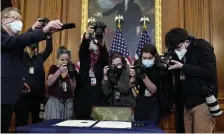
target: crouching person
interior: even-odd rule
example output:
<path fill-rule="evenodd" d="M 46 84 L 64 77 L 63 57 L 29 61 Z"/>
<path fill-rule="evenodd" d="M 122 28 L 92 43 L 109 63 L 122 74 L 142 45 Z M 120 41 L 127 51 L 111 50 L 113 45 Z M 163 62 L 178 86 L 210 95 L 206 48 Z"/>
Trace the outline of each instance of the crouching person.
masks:
<path fill-rule="evenodd" d="M 71 64 L 70 60 L 71 56 L 70 51 L 65 48 L 66 47 L 62 47 L 58 49 L 57 54 L 57 65 L 54 65 L 50 66 L 49 73 L 47 79 L 47 90 L 49 97 L 45 107 L 45 118 L 46 120 L 55 119 L 73 119 L 74 117 L 74 111 L 73 104 L 74 92 L 76 88 L 76 81 L 74 75 L 74 69 L 71 75 Z"/>

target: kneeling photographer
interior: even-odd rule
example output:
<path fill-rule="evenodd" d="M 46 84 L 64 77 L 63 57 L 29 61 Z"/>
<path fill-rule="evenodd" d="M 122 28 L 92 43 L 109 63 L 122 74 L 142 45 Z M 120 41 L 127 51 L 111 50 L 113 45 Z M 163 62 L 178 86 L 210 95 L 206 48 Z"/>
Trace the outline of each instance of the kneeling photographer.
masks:
<path fill-rule="evenodd" d="M 121 54 L 117 53 L 112 53 L 109 59 L 109 66 L 105 66 L 104 69 L 104 77 L 102 83 L 102 87 L 104 94 L 108 96 L 108 101 L 109 105 L 118 106 L 129 106 L 134 107 L 135 103 L 134 97 L 129 83 L 129 64 L 128 66 L 125 59 Z"/>
<path fill-rule="evenodd" d="M 184 121 L 184 128 L 186 133 L 212 133 L 215 126 L 215 120 L 212 116 L 219 116 L 221 113 L 215 97 L 217 97 L 217 79 L 216 60 L 213 47 L 212 48 L 211 44 L 203 39 L 198 39 L 189 36 L 186 30 L 181 28 L 174 28 L 169 31 L 165 36 L 166 46 L 170 52 L 169 53 L 175 52 L 177 59 L 171 59 L 171 63 L 169 66 L 169 70 L 173 70 L 173 77 L 175 77 L 175 82 L 171 79 L 170 83 L 174 83 L 176 91 L 176 107 L 175 105 L 176 110 L 180 112 L 183 116 L 178 117 L 180 122 L 175 122 L 178 124 L 182 124 Z M 179 103 L 177 106 L 177 102 Z"/>
<path fill-rule="evenodd" d="M 158 101 L 157 100 L 157 95 L 156 93 L 159 87 L 159 74 L 155 65 L 158 55 L 156 48 L 153 45 L 149 44 L 145 44 L 142 50 L 140 57 L 135 63 L 133 67 L 131 67 L 130 72 L 130 76 L 131 76 L 130 80 L 130 84 L 137 89 L 138 94 L 136 99 L 135 116 L 135 120 L 138 121 L 151 121 L 159 126 L 159 122 L 161 118 L 161 115 Z"/>

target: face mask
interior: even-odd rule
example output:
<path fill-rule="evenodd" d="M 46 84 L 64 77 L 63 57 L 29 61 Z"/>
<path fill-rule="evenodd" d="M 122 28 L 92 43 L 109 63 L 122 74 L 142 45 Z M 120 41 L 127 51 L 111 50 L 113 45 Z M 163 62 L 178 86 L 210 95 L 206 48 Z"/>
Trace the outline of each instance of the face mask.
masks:
<path fill-rule="evenodd" d="M 182 60 L 182 59 L 186 53 L 188 51 L 184 48 L 180 50 L 178 51 L 179 50 L 175 50 L 176 53 L 179 59 Z"/>
<path fill-rule="evenodd" d="M 9 24 L 9 25 L 12 31 L 16 34 L 17 34 L 22 31 L 22 29 L 23 23 L 20 21 L 14 21 L 10 23 Z"/>
<path fill-rule="evenodd" d="M 154 60 L 142 60 L 142 64 L 146 66 L 147 67 L 152 67 L 154 65 L 154 61 L 156 60 L 152 59 Z"/>

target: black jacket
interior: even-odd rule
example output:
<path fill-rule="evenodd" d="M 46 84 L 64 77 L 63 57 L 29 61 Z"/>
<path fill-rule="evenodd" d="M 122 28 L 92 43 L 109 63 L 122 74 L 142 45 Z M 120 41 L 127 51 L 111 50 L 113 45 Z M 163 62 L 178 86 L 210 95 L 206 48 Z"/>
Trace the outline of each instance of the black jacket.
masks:
<path fill-rule="evenodd" d="M 23 60 L 23 49 L 27 46 L 34 43 L 44 40 L 46 37 L 45 33 L 41 30 L 36 30 L 32 32 L 27 32 L 20 35 L 12 36 L 10 36 L 2 27 L 1 32 L 1 85 L 1 95 L 2 95 L 1 99 L 1 103 L 4 104 L 15 104 L 17 101 L 20 95 L 23 88 L 23 83 L 24 83 L 23 79 L 25 74 Z"/>
<path fill-rule="evenodd" d="M 174 94 L 169 96 L 173 96 L 175 93 L 176 102 L 180 102 L 183 101 L 183 103 L 187 109 L 190 109 L 196 106 L 205 102 L 205 95 L 204 97 L 202 93 L 203 89 L 202 87 L 203 85 L 210 86 L 216 86 L 217 88 L 217 75 L 216 62 L 216 58 L 214 52 L 214 50 L 210 43 L 209 43 L 203 39 L 196 39 L 192 38 L 191 43 L 187 50 L 187 52 L 185 56 L 186 59 L 182 69 L 173 71 L 173 75 L 170 72 L 170 76 L 165 76 L 168 78 L 164 79 L 164 80 L 167 85 L 167 89 L 169 89 Z M 183 72 L 185 76 L 185 80 L 180 81 L 180 72 Z M 175 76 L 175 84 L 176 86 L 174 91 L 173 89 L 175 88 L 171 86 L 173 81 L 172 75 Z M 218 92 L 218 88 L 214 89 L 214 95 L 217 96 Z M 170 83 L 166 82 L 170 80 Z"/>
<path fill-rule="evenodd" d="M 79 84 L 79 88 L 77 92 L 77 96 L 79 99 L 81 95 L 82 96 L 89 97 L 89 100 L 84 100 L 90 102 L 93 104 L 97 105 L 101 103 L 101 102 L 105 102 L 105 100 L 102 100 L 106 98 L 104 94 L 103 95 L 102 87 L 103 73 L 103 69 L 108 63 L 109 55 L 105 44 L 102 48 L 100 45 L 100 54 L 97 62 L 94 67 L 96 80 L 96 86 L 91 86 L 91 78 L 89 77 L 89 73 L 91 60 L 90 51 L 89 49 L 90 41 L 89 39 L 85 39 L 85 35 L 84 34 L 83 39 L 80 48 L 79 52 L 80 68 L 79 73 L 80 77 Z M 81 97 L 81 98 L 85 99 L 82 97 Z"/>

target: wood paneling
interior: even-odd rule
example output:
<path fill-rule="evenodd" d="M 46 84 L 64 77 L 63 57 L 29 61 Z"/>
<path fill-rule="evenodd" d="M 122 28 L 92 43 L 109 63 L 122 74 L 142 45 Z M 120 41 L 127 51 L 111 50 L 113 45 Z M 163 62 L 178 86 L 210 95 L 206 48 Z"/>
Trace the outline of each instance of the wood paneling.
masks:
<path fill-rule="evenodd" d="M 163 51 L 165 51 L 164 40 L 165 35 L 168 30 L 175 27 L 179 27 L 186 28 L 189 32 L 191 34 L 197 37 L 201 37 L 211 42 L 215 50 L 217 60 L 217 64 L 219 85 L 219 102 L 222 109 L 224 110 L 224 60 L 223 56 L 224 46 L 223 44 L 224 40 L 224 13 L 223 15 L 224 0 L 162 0 L 162 29 Z M 54 48 L 53 52 L 46 62 L 45 65 L 45 70 L 47 70 L 51 64 L 55 64 L 56 60 L 56 51 L 59 45 L 62 44 L 72 51 L 72 60 L 77 62 L 78 58 L 78 51 L 80 43 L 81 32 L 81 0 L 12 0 L 13 5 L 20 8 L 22 12 L 25 26 L 23 30 L 27 29 L 32 26 L 32 25 L 38 17 L 47 17 L 50 19 L 60 19 L 63 23 L 68 22 L 72 22 L 76 23 L 76 28 L 71 30 L 67 30 L 54 34 L 53 37 Z M 171 115 L 163 119 L 161 123 L 161 127 L 165 129 L 166 132 L 175 132 L 174 121 L 174 116 L 172 113 Z M 215 132 L 224 132 L 224 126 L 222 122 L 224 121 L 224 115 L 216 119 L 217 124 Z M 40 51 L 46 46 L 44 40 L 40 45 Z M 14 129 L 14 126 L 11 128 Z"/>

